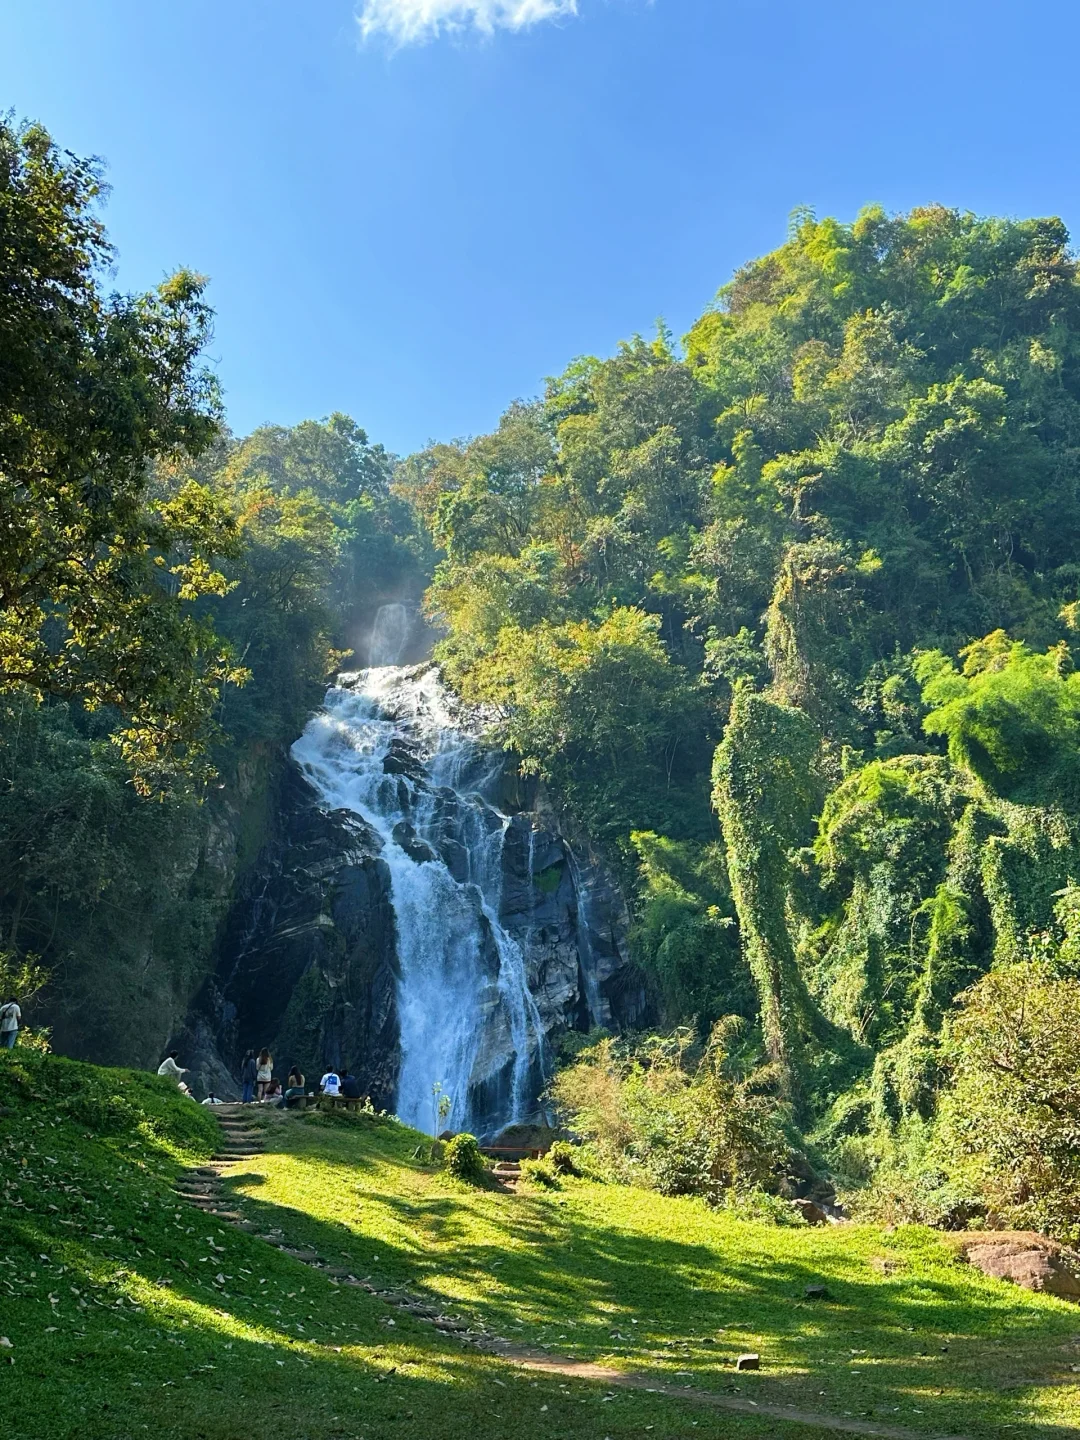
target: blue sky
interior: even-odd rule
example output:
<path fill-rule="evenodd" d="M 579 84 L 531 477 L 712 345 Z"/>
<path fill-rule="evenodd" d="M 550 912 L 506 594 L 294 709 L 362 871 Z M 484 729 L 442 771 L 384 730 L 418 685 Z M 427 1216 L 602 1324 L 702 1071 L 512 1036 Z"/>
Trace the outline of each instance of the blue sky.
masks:
<path fill-rule="evenodd" d="M 799 204 L 847 218 L 873 200 L 895 210 L 935 200 L 985 213 L 1059 214 L 1080 234 L 1074 103 L 1080 13 L 1074 5 L 927 0 L 875 5 L 859 0 L 309 0 L 0 0 L 0 107 L 43 121 L 65 147 L 105 158 L 114 190 L 105 215 L 119 252 L 118 285 L 144 288 L 181 263 L 208 273 L 218 318 L 213 352 L 234 430 L 346 410 L 394 451 L 490 428 L 511 399 L 533 395 L 577 353 L 609 353 L 621 337 L 650 329 L 659 314 L 680 334 L 741 262 L 783 241 L 788 213 Z"/>

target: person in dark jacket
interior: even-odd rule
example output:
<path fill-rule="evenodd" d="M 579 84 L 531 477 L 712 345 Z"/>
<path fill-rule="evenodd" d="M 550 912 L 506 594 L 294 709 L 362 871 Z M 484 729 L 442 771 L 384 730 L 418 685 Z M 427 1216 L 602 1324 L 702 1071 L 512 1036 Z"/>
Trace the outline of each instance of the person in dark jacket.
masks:
<path fill-rule="evenodd" d="M 253 1101 L 258 1069 L 257 1061 L 253 1051 L 249 1050 L 246 1054 L 243 1063 L 240 1076 L 243 1089 L 242 1096 L 242 1103 L 249 1104 Z"/>
<path fill-rule="evenodd" d="M 359 1082 L 353 1077 L 349 1068 L 345 1067 L 341 1074 L 341 1094 L 348 1100 L 359 1100 L 361 1096 Z"/>

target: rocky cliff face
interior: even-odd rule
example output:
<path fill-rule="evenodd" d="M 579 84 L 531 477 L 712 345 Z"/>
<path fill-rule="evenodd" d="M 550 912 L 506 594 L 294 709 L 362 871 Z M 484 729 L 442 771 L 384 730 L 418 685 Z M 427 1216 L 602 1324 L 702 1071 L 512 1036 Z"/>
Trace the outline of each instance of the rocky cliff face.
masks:
<path fill-rule="evenodd" d="M 402 1087 L 403 1046 L 416 1072 L 416 1036 L 441 1044 L 440 1011 L 469 1006 L 475 1039 L 457 1087 L 469 1092 L 468 1123 L 485 1133 L 510 1120 L 533 1117 L 553 1043 L 565 1030 L 633 1025 L 644 1013 L 644 992 L 627 958 L 627 907 L 597 859 L 570 845 L 552 811 L 532 791 L 496 809 L 480 797 L 481 771 L 498 792 L 498 765 L 474 747 L 450 767 L 452 783 L 425 750 L 416 724 L 393 711 L 402 693 L 414 697 L 425 670 L 416 666 L 376 712 L 385 735 L 375 743 L 352 716 L 348 729 L 340 711 L 313 747 L 297 747 L 312 783 L 293 765 L 285 784 L 275 831 L 236 899 L 222 934 L 218 967 L 198 998 L 181 1043 L 198 1089 L 231 1096 L 243 1052 L 269 1045 L 279 1071 L 296 1061 L 309 1077 L 348 1062 L 377 1107 L 406 1107 L 431 1088 L 426 1071 Z M 523 968 L 530 1011 L 526 1057 L 505 978 L 510 963 Z M 438 950 L 446 930 L 469 928 L 432 967 L 428 990 L 418 969 L 417 934 Z M 358 773 L 365 784 L 363 804 L 350 787 Z M 357 703 L 349 691 L 338 691 L 346 708 Z M 446 1042 L 461 1048 L 461 1027 Z M 417 903 L 435 911 L 416 920 Z M 402 955 L 413 972 L 403 980 Z M 416 1007 L 428 1011 L 417 1028 Z"/>
<path fill-rule="evenodd" d="M 240 1063 L 246 1050 L 269 1046 L 280 1068 L 297 1062 L 307 1076 L 319 1076 L 328 1062 L 338 1067 L 348 1060 L 377 1107 L 391 1104 L 397 1080 L 396 963 L 394 925 L 386 866 L 379 858 L 380 838 L 354 813 L 324 810 L 294 764 L 289 763 L 274 832 L 235 899 L 221 934 L 218 966 L 197 997 L 185 1029 L 174 1041 L 182 1049 L 198 1093 L 211 1089 L 224 1098 L 236 1096 Z"/>

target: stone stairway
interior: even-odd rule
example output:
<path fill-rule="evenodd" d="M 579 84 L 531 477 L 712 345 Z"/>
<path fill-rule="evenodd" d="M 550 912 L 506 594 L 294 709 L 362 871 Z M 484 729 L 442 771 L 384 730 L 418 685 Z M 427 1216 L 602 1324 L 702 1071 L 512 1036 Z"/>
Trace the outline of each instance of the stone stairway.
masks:
<path fill-rule="evenodd" d="M 504 1188 L 515 1190 L 521 1178 L 520 1162 L 514 1161 L 504 1161 L 496 1162 L 492 1173 Z"/>
<path fill-rule="evenodd" d="M 249 1107 L 236 1104 L 215 1107 L 214 1114 L 222 1129 L 222 1144 L 209 1163 L 184 1172 L 178 1179 L 174 1188 L 177 1194 L 195 1207 L 241 1228 L 249 1228 L 243 1216 L 229 1207 L 221 1181 L 222 1168 L 261 1154 L 265 1148 L 261 1131 L 250 1123 Z"/>

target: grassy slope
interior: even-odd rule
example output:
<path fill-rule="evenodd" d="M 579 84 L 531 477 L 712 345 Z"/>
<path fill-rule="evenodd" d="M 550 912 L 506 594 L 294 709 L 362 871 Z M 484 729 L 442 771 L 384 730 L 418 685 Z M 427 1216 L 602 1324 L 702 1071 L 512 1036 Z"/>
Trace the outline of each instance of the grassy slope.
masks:
<path fill-rule="evenodd" d="M 485 1440 L 523 1426 L 539 1440 L 600 1440 L 631 1435 L 765 1437 L 812 1440 L 828 1430 L 714 1414 L 647 1393 L 606 1395 L 604 1386 L 531 1377 L 460 1346 L 361 1290 L 340 1287 L 249 1234 L 225 1229 L 169 1193 L 178 1169 L 208 1155 L 217 1141 L 213 1119 L 154 1078 L 15 1053 L 0 1062 L 0 1333 L 14 1343 L 0 1350 L 0 1397 L 8 1435 L 45 1440 L 156 1436 L 166 1440 L 245 1440 L 266 1432 L 306 1440 L 414 1435 Z M 268 1154 L 234 1167 L 236 1192 L 253 1219 L 377 1279 L 428 1290 L 507 1335 L 563 1353 L 692 1374 L 696 1384 L 721 1389 L 735 1384 L 730 1358 L 743 1347 L 761 1350 L 765 1371 L 737 1379 L 742 1395 L 967 1434 L 1068 1434 L 1080 1394 L 1069 1366 L 1080 1361 L 1080 1311 L 969 1275 L 926 1232 L 780 1230 L 712 1214 L 694 1203 L 575 1181 L 558 1194 L 508 1196 L 460 1188 L 411 1159 L 418 1137 L 394 1123 L 266 1116 Z M 828 1304 L 799 1301 L 804 1285 L 823 1280 L 836 1298 Z"/>

